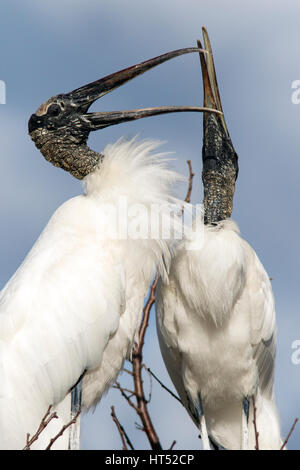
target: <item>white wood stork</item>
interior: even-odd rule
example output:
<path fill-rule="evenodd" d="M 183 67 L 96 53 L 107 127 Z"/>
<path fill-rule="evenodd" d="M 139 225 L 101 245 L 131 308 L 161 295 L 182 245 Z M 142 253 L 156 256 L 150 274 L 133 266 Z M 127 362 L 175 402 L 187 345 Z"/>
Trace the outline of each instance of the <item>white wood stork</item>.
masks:
<path fill-rule="evenodd" d="M 275 310 L 271 285 L 268 276 L 253 249 L 240 237 L 237 225 L 230 219 L 236 178 L 238 173 L 237 156 L 231 141 L 223 115 L 204 113 L 203 149 L 204 223 L 193 236 L 180 242 L 170 267 L 169 282 L 160 281 L 157 303 L 157 326 L 160 345 L 166 367 L 186 409 L 200 430 L 205 451 L 210 449 L 210 444 L 228 449 L 256 449 L 256 437 L 253 422 L 253 396 L 255 402 L 259 449 L 280 449 L 281 443 L 279 421 L 274 399 L 273 384 L 276 338 Z M 204 44 L 209 53 L 205 57 L 200 53 L 204 90 L 204 106 L 209 106 L 222 111 L 210 42 L 205 28 L 203 28 Z"/>
<path fill-rule="evenodd" d="M 118 215 L 123 215 L 136 226 L 146 224 L 145 213 L 130 211 L 137 203 L 149 211 L 152 203 L 161 205 L 162 217 L 172 218 L 168 210 L 164 212 L 163 205 L 174 200 L 170 194 L 171 185 L 178 180 L 178 175 L 171 171 L 161 154 L 152 154 L 158 144 L 151 142 L 121 141 L 106 147 L 101 155 L 86 146 L 90 131 L 127 121 L 164 113 L 183 111 L 202 111 L 201 107 L 175 107 L 147 108 L 140 110 L 88 113 L 89 106 L 99 98 L 133 78 L 170 59 L 189 52 L 199 52 L 199 48 L 188 48 L 171 52 L 115 73 L 66 94 L 60 94 L 43 103 L 29 121 L 29 133 L 36 146 L 48 161 L 84 181 L 85 193 L 66 202 L 57 210 L 21 266 L 0 293 L 0 449 L 21 449 L 25 446 L 27 433 L 34 434 L 49 405 L 55 405 L 60 419 L 51 421 L 32 448 L 43 449 L 62 426 L 70 420 L 71 402 L 69 393 L 83 376 L 83 405 L 89 407 L 97 403 L 103 393 L 115 379 L 131 349 L 139 325 L 145 295 L 154 272 L 157 268 L 163 275 L 170 261 L 169 240 L 158 238 L 139 239 L 127 232 L 118 239 Z M 68 448 L 68 432 L 52 448 Z M 125 198 L 128 214 L 118 214 L 118 203 Z M 80 403 L 80 388 L 73 396 L 72 412 Z"/>

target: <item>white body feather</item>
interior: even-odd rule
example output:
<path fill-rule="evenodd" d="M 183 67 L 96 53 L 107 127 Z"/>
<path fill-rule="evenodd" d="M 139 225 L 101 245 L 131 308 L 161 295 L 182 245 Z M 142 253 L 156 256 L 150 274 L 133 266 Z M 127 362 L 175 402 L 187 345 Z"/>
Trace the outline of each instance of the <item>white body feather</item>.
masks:
<path fill-rule="evenodd" d="M 152 276 L 157 266 L 163 274 L 170 260 L 168 240 L 132 239 L 112 239 L 111 234 L 116 221 L 115 214 L 106 207 L 116 207 L 120 197 L 125 197 L 129 208 L 136 203 L 149 207 L 153 203 L 161 204 L 172 200 L 169 195 L 170 187 L 177 179 L 177 175 L 167 169 L 166 160 L 152 153 L 158 144 L 148 141 L 140 143 L 122 141 L 107 147 L 103 152 L 105 157 L 99 169 L 85 178 L 86 193 L 68 201 L 57 210 L 21 266 L 0 293 L 0 449 L 21 449 L 25 446 L 27 433 L 33 434 L 50 404 L 58 405 L 60 420 L 53 420 L 32 448 L 45 448 L 51 438 L 70 418 L 70 398 L 69 391 L 84 371 L 88 371 L 83 383 L 83 404 L 88 407 L 97 402 L 106 388 L 114 381 L 126 357 L 130 353 L 134 337 L 138 330 L 144 299 Z M 59 439 L 53 448 L 67 448 L 68 433 Z M 137 225 L 145 223 L 144 217 L 137 214 L 130 217 Z"/>
<path fill-rule="evenodd" d="M 268 276 L 252 248 L 240 237 L 236 224 L 228 219 L 215 227 L 207 226 L 194 234 L 194 238 L 180 243 L 170 268 L 169 283 L 160 282 L 157 304 L 157 326 L 162 355 L 171 378 L 187 410 L 197 404 L 197 393 L 201 395 L 209 435 L 218 443 L 227 449 L 240 449 L 242 441 L 242 399 L 256 393 L 257 421 L 260 449 L 279 449 L 281 445 L 280 429 L 273 393 L 273 381 L 276 339 L 275 311 L 272 290 Z M 249 420 L 249 449 L 255 449 L 255 438 L 253 422 L 253 409 L 251 405 Z"/>

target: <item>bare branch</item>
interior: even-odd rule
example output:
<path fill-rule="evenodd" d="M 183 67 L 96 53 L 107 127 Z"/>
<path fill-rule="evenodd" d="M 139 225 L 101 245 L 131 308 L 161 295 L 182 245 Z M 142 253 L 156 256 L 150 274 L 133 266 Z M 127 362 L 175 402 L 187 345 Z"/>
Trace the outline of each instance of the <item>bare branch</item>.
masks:
<path fill-rule="evenodd" d="M 259 443 L 258 436 L 259 438 L 259 433 L 257 429 L 257 425 L 256 414 L 257 409 L 255 404 L 255 400 L 254 396 L 252 396 L 253 408 L 253 421 L 255 436 L 255 450 L 259 450 Z"/>
<path fill-rule="evenodd" d="M 135 404 L 131 401 L 130 397 L 126 395 L 123 388 L 120 384 L 120 383 L 116 381 L 115 383 L 116 387 L 115 388 L 119 389 L 119 390 L 121 394 L 127 401 L 131 407 L 133 407 L 136 412 L 138 412 L 138 409 Z"/>
<path fill-rule="evenodd" d="M 52 405 L 50 405 L 46 413 L 42 419 L 40 424 L 35 434 L 30 439 L 30 433 L 27 433 L 26 440 L 26 446 L 22 449 L 25 450 L 30 450 L 31 445 L 38 439 L 40 435 L 53 418 L 57 419 L 58 417 L 55 411 L 50 416 L 50 411 L 52 407 Z"/>
<path fill-rule="evenodd" d="M 122 442 L 123 447 L 122 450 L 128 450 L 127 443 L 128 444 L 132 451 L 134 448 L 128 436 L 123 427 L 120 423 L 116 415 L 115 411 L 114 406 L 111 406 L 111 414 L 112 418 L 116 425 L 120 435 Z"/>
<path fill-rule="evenodd" d="M 171 394 L 171 396 L 180 402 L 182 406 L 184 406 L 180 398 L 172 392 L 169 388 L 165 386 L 151 370 L 150 368 L 147 368 L 148 371 L 155 379 L 161 386 L 164 389 Z"/>
<path fill-rule="evenodd" d="M 187 160 L 187 162 L 189 169 L 189 183 L 187 193 L 185 200 L 185 202 L 190 203 L 192 190 L 193 186 L 193 178 L 195 175 L 192 170 L 191 160 Z"/>
<path fill-rule="evenodd" d="M 163 450 L 149 414 L 143 386 L 142 373 L 142 352 L 144 344 L 145 334 L 148 326 L 151 309 L 155 301 L 155 293 L 158 280 L 158 274 L 157 274 L 150 288 L 150 294 L 143 311 L 143 316 L 139 333 L 139 344 L 135 346 L 133 351 L 132 362 L 134 378 L 134 382 L 137 404 L 137 412 L 142 422 L 143 428 L 147 436 L 152 449 L 155 450 Z"/>
<path fill-rule="evenodd" d="M 155 278 L 151 286 L 150 290 L 150 294 L 147 302 L 144 308 L 143 313 L 142 323 L 141 324 L 139 334 L 139 344 L 134 348 L 134 352 L 133 355 L 140 355 L 142 354 L 142 350 L 144 343 L 145 334 L 149 323 L 149 318 L 152 307 L 155 302 L 155 293 L 157 285 L 158 279 L 158 274 L 156 274 Z"/>
<path fill-rule="evenodd" d="M 287 437 L 282 445 L 282 448 L 281 446 L 280 450 L 284 450 L 284 448 L 288 442 L 293 432 L 298 421 L 298 418 L 296 418 L 293 424 Z"/>
<path fill-rule="evenodd" d="M 149 370 L 146 365 L 147 364 L 143 364 L 142 367 L 143 368 L 145 369 L 149 376 L 150 382 L 150 387 L 149 396 L 147 400 L 147 403 L 150 403 L 152 396 L 152 390 L 153 386 L 152 381 L 152 376 L 149 371 Z"/>
<path fill-rule="evenodd" d="M 133 372 L 128 370 L 129 369 L 123 368 L 122 371 L 123 371 L 132 376 L 133 376 Z"/>
<path fill-rule="evenodd" d="M 134 423 L 136 428 L 136 429 L 140 431 L 145 432 L 145 430 L 143 426 L 136 422 Z"/>
<path fill-rule="evenodd" d="M 126 442 L 122 428 L 118 419 L 115 413 L 114 406 L 111 406 L 111 415 L 114 422 L 115 423 L 122 441 L 122 450 L 128 450 L 128 448 L 126 444 Z"/>
<path fill-rule="evenodd" d="M 122 387 L 118 382 L 118 385 L 116 385 L 116 384 L 112 386 L 112 388 L 120 390 L 121 388 L 123 392 L 128 392 L 130 394 L 129 398 L 130 398 L 135 395 L 136 395 L 135 391 Z"/>
<path fill-rule="evenodd" d="M 72 420 L 65 425 L 63 425 L 61 429 L 50 441 L 48 445 L 45 450 L 50 450 L 52 446 L 57 439 L 62 436 L 66 429 L 70 427 L 73 423 L 74 425 L 76 421 L 81 412 L 81 410 L 79 410 L 76 414 Z"/>
<path fill-rule="evenodd" d="M 173 450 L 174 447 L 177 442 L 175 441 L 177 440 L 174 440 L 171 445 L 169 450 Z"/>

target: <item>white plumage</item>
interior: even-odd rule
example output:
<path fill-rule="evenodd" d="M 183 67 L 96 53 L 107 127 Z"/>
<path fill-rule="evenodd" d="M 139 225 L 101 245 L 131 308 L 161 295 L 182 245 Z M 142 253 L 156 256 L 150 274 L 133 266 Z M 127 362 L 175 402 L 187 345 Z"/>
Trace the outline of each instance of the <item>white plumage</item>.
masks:
<path fill-rule="evenodd" d="M 163 276 L 170 260 L 168 241 L 160 239 L 134 239 L 114 240 L 112 234 L 117 235 L 116 211 L 120 198 L 126 198 L 129 211 L 138 203 L 149 209 L 151 204 L 158 203 L 174 202 L 170 195 L 170 187 L 178 180 L 178 176 L 167 168 L 166 158 L 152 152 L 158 144 L 150 141 L 138 142 L 134 140 L 118 142 L 105 148 L 101 166 L 84 179 L 85 193 L 66 202 L 57 210 L 23 263 L 1 292 L 0 297 L 0 449 L 20 449 L 25 446 L 27 432 L 33 434 L 50 404 L 57 405 L 63 400 L 82 374 L 87 371 L 83 385 L 83 404 L 88 407 L 97 402 L 103 392 L 115 379 L 125 358 L 130 354 L 132 343 L 140 322 L 144 299 L 151 279 L 157 266 Z M 49 443 L 49 439 L 70 419 L 70 395 L 59 407 L 64 409 L 59 420 L 54 420 L 45 430 L 33 448 L 43 448 Z M 145 213 L 136 213 L 130 216 L 136 226 L 145 224 Z M 59 440 L 54 448 L 66 448 L 66 436 Z M 161 217 L 172 217 L 167 210 Z"/>
<path fill-rule="evenodd" d="M 257 422 L 260 449 L 279 449 L 281 445 L 279 423 L 274 399 L 273 382 L 276 334 L 274 302 L 269 278 L 254 251 L 240 236 L 236 225 L 231 219 L 214 226 L 206 226 L 194 234 L 194 238 L 180 242 L 176 255 L 171 263 L 169 283 L 160 282 L 157 304 L 157 325 L 161 350 L 169 374 L 185 406 L 195 421 L 193 413 L 197 407 L 197 395 L 200 391 L 209 435 L 214 441 L 227 449 L 240 449 L 242 444 L 242 398 L 256 394 Z M 253 408 L 251 405 L 249 420 L 249 449 L 255 449 L 255 439 L 253 422 Z"/>

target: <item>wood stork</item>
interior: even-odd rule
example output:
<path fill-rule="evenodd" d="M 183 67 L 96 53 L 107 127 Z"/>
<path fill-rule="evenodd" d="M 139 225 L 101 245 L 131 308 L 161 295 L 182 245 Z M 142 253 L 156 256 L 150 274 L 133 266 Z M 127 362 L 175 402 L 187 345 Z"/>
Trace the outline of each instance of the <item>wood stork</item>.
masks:
<path fill-rule="evenodd" d="M 50 404 L 55 405 L 59 418 L 51 421 L 32 448 L 44 449 L 57 431 L 70 420 L 71 402 L 69 393 L 83 376 L 83 406 L 89 407 L 96 404 L 102 394 L 115 379 L 125 359 L 129 355 L 138 329 L 145 296 L 153 273 L 157 269 L 164 275 L 170 261 L 169 241 L 161 236 L 155 238 L 143 238 L 127 232 L 118 238 L 118 216 L 125 215 L 125 223 L 132 222 L 136 227 L 147 223 L 144 212 L 135 211 L 137 204 L 149 211 L 153 203 L 161 206 L 161 217 L 172 219 L 172 214 L 163 208 L 166 203 L 177 202 L 171 196 L 171 187 L 178 179 L 178 175 L 169 169 L 166 159 L 154 152 L 157 144 L 151 141 L 121 141 L 106 147 L 101 155 L 87 147 L 89 132 L 123 122 L 164 113 L 184 111 L 202 111 L 201 107 L 167 107 L 96 113 L 88 113 L 89 106 L 102 96 L 148 70 L 172 58 L 191 52 L 199 52 L 199 48 L 186 48 L 165 54 L 112 74 L 68 93 L 54 96 L 41 105 L 29 121 L 29 134 L 37 147 L 49 162 L 67 171 L 76 178 L 84 181 L 85 193 L 68 201 L 58 208 L 25 260 L 0 293 L 0 449 L 21 449 L 25 446 L 27 433 L 34 434 Z M 53 448 L 67 448 L 69 438 L 66 432 Z M 125 198 L 127 213 L 122 204 Z"/>
<path fill-rule="evenodd" d="M 161 350 L 166 367 L 186 409 L 200 430 L 204 450 L 210 450 L 210 443 L 228 449 L 255 449 L 257 436 L 253 423 L 253 397 L 256 408 L 256 420 L 259 449 L 280 449 L 281 443 L 279 421 L 274 398 L 273 384 L 276 338 L 275 310 L 271 285 L 267 274 L 254 251 L 240 235 L 236 223 L 230 219 L 238 167 L 237 156 L 230 138 L 223 115 L 204 113 L 203 147 L 202 152 L 203 162 L 204 208 L 204 223 L 177 246 L 176 256 L 172 259 L 168 282 L 160 281 L 157 302 L 157 328 Z M 204 91 L 204 105 L 222 111 L 209 37 L 203 27 L 204 46 L 210 52 L 205 57 L 200 54 Z"/>

